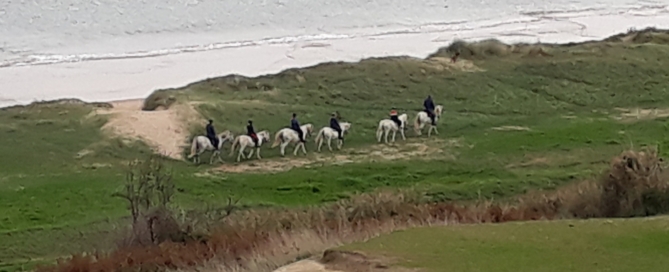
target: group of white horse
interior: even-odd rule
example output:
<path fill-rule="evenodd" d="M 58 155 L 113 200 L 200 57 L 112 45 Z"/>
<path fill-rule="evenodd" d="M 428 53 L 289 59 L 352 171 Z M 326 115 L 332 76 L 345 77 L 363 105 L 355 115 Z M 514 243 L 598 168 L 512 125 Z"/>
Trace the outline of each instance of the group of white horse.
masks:
<path fill-rule="evenodd" d="M 255 151 L 257 159 L 261 159 L 260 148 L 271 140 L 270 132 L 266 130 L 261 131 L 257 133 L 258 142 L 256 146 L 252 138 L 247 135 L 238 135 L 235 137 L 231 131 L 227 130 L 217 135 L 218 141 L 218 148 L 217 150 L 206 136 L 197 136 L 192 140 L 190 153 L 188 159 L 192 158 L 194 163 L 199 163 L 201 154 L 206 151 L 214 151 L 210 159 L 210 164 L 213 164 L 214 159 L 218 158 L 219 162 L 223 162 L 220 155 L 224 144 L 231 143 L 231 148 L 229 156 L 233 156 L 235 151 L 238 150 L 237 163 L 243 158 L 250 159 Z M 300 141 L 298 133 L 294 130 L 290 128 L 283 128 L 276 133 L 271 148 L 280 147 L 281 155 L 285 157 L 285 149 L 290 144 L 295 144 L 293 154 L 296 155 L 300 149 L 306 155 L 305 143 Z M 376 133 L 377 141 L 381 143 L 381 138 L 385 133 L 385 143 L 388 143 L 388 137 L 390 132 L 392 132 L 392 142 L 394 142 L 396 134 L 399 131 L 404 141 L 406 139 L 404 132 L 408 119 L 407 113 L 397 116 L 401 124 L 398 128 L 396 123 L 390 119 L 384 119 L 380 121 Z M 316 136 L 315 141 L 319 153 L 325 141 L 330 151 L 333 151 L 331 143 L 333 139 L 337 139 L 337 150 L 342 148 L 343 142 L 338 136 L 338 132 L 330 127 L 323 127 Z M 432 126 L 430 118 L 425 111 L 420 111 L 414 119 L 414 131 L 420 136 L 425 125 L 429 125 L 428 138 L 433 131 L 438 134 L 436 126 Z M 313 124 L 303 124 L 301 128 L 305 141 L 313 132 Z M 342 130 L 342 134 L 346 134 L 351 128 L 351 123 L 341 121 L 340 126 Z M 443 107 L 439 105 L 435 107 L 435 121 L 439 119 L 441 115 Z M 244 151 L 249 147 L 251 148 L 245 156 Z"/>

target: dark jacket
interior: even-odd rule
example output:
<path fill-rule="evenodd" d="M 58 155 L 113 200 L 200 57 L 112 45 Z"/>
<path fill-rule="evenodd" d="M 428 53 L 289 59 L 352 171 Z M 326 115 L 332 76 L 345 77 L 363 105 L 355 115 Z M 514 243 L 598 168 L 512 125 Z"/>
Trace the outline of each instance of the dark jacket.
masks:
<path fill-rule="evenodd" d="M 250 135 L 248 136 L 255 134 L 255 132 L 253 127 L 254 126 L 249 124 L 246 128 L 247 128 L 247 135 Z"/>
<path fill-rule="evenodd" d="M 212 124 L 207 124 L 206 128 L 206 132 L 208 137 L 216 137 L 216 134 L 214 128 Z"/>
<path fill-rule="evenodd" d="M 296 118 L 293 118 L 291 121 L 291 128 L 294 130 L 301 130 L 299 123 Z"/>
<path fill-rule="evenodd" d="M 340 131 L 341 129 L 341 128 L 337 119 L 333 117 L 330 120 L 330 127 L 335 130 Z"/>
<path fill-rule="evenodd" d="M 433 111 L 435 108 L 435 106 L 431 98 L 427 98 L 424 102 L 424 107 L 426 110 Z"/>

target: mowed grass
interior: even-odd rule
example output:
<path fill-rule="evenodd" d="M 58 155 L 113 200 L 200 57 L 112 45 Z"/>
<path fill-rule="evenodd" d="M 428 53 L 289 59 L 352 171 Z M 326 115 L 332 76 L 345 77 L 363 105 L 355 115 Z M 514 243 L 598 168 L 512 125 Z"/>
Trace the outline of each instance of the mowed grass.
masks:
<path fill-rule="evenodd" d="M 612 118 L 621 114 L 613 108 L 665 108 L 669 99 L 666 83 L 669 78 L 669 67 L 659 61 L 669 53 L 669 46 L 656 44 L 632 45 L 610 44 L 598 46 L 557 47 L 550 50 L 554 57 L 507 56 L 476 59 L 473 63 L 486 71 L 435 70 L 407 58 L 373 59 L 354 64 L 346 63 L 325 64 L 302 70 L 293 70 L 252 79 L 215 78 L 166 92 L 177 96 L 180 102 L 193 102 L 204 119 L 214 118 L 218 131 L 228 129 L 242 133 L 247 119 L 253 119 L 257 130 L 269 129 L 272 133 L 289 124 L 290 114 L 296 112 L 302 123 L 313 123 L 318 129 L 328 124 L 329 114 L 336 110 L 353 125 L 342 154 L 367 153 L 376 142 L 374 133 L 379 120 L 385 117 L 393 105 L 413 118 L 428 93 L 445 109 L 437 140 L 410 139 L 444 151 L 428 160 L 366 160 L 340 165 L 327 164 L 275 173 L 205 173 L 211 166 L 170 161 L 180 191 L 176 197 L 177 205 L 184 209 L 225 204 L 229 196 L 240 197 L 245 205 L 314 205 L 385 187 L 413 187 L 428 191 L 435 199 L 456 200 L 511 197 L 531 189 L 550 189 L 565 183 L 598 174 L 612 156 L 633 145 L 667 145 L 667 119 L 661 118 L 621 122 Z M 52 104 L 0 109 L 0 229 L 0 269 L 17 269 L 36 260 L 48 261 L 72 253 L 113 247 L 115 228 L 124 225 L 125 201 L 110 196 L 123 185 L 125 161 L 146 156 L 151 150 L 142 143 L 113 139 L 99 130 L 107 120 L 92 113 L 92 106 Z M 279 156 L 278 150 L 263 149 L 264 160 L 272 160 Z M 521 126 L 531 130 L 499 131 L 492 129 L 499 126 Z M 193 133 L 204 131 L 195 123 Z M 315 150 L 311 141 L 307 151 Z"/>
<path fill-rule="evenodd" d="M 381 257 L 386 260 L 393 260 L 393 265 L 420 269 L 419 271 L 563 271 L 665 271 L 669 261 L 666 257 L 669 252 L 669 217 L 654 217 L 641 219 L 543 221 L 495 224 L 469 225 L 417 228 L 385 235 L 366 242 L 348 245 L 339 249 L 362 252 L 371 257 Z"/>

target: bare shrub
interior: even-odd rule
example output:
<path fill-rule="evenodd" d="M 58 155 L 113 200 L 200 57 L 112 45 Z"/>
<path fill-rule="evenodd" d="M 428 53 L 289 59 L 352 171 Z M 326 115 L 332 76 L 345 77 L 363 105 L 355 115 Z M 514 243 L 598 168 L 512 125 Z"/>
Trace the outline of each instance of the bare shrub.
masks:
<path fill-rule="evenodd" d="M 669 211 L 667 183 L 656 151 L 642 152 L 627 151 L 613 159 L 610 168 L 600 180 L 582 182 L 562 187 L 552 192 L 531 192 L 514 201 L 479 201 L 474 203 L 428 202 L 425 195 L 410 191 L 389 191 L 360 195 L 323 206 L 296 209 L 280 208 L 250 209 L 233 212 L 234 208 L 225 209 L 203 215 L 190 215 L 186 218 L 201 216 L 204 221 L 215 219 L 207 228 L 210 232 L 206 239 L 194 239 L 192 235 L 170 229 L 174 222 L 164 223 L 167 234 L 181 233 L 185 239 L 170 237 L 160 245 L 138 246 L 119 249 L 106 255 L 76 255 L 51 267 L 41 267 L 39 271 L 109 271 L 175 269 L 184 269 L 209 265 L 211 270 L 222 271 L 268 271 L 304 255 L 345 243 L 364 240 L 386 233 L 411 227 L 438 224 L 492 223 L 525 220 L 546 220 L 566 218 L 641 216 Z M 234 206 L 235 201 L 230 198 L 227 206 Z"/>
<path fill-rule="evenodd" d="M 456 54 L 464 58 L 475 58 L 498 57 L 506 56 L 512 53 L 513 47 L 494 39 L 488 39 L 477 42 L 466 42 L 461 40 L 457 40 L 447 47 L 440 48 L 438 51 L 428 56 L 427 58 L 440 57 L 451 57 Z"/>
<path fill-rule="evenodd" d="M 166 241 L 179 242 L 185 241 L 190 234 L 183 230 L 175 218 L 169 206 L 175 193 L 175 186 L 172 180 L 172 172 L 166 168 L 162 156 L 152 155 L 145 160 L 136 160 L 128 163 L 126 171 L 126 182 L 123 189 L 111 195 L 127 200 L 128 206 L 132 219 L 131 229 L 118 244 L 118 248 L 126 248 L 136 246 L 144 246 L 162 243 Z"/>
<path fill-rule="evenodd" d="M 558 215 L 562 218 L 628 217 L 653 215 L 669 211 L 669 188 L 668 179 L 662 165 L 663 161 L 658 155 L 657 150 L 650 150 L 644 151 L 625 151 L 612 159 L 610 167 L 598 181 L 589 180 L 564 186 L 552 192 L 532 192 L 519 198 L 520 207 L 547 215 Z"/>
<path fill-rule="evenodd" d="M 662 160 L 658 155 L 656 150 L 651 150 L 644 152 L 639 152 L 627 151 L 612 160 L 611 167 L 601 184 L 602 188 L 601 204 L 602 216 L 607 217 L 622 217 L 645 216 L 654 214 L 663 210 L 656 205 L 662 205 L 666 200 L 658 202 L 655 198 L 667 195 L 667 178 L 663 173 L 662 164 Z"/>
<path fill-rule="evenodd" d="M 143 111 L 153 111 L 163 109 L 167 109 L 177 101 L 176 97 L 169 94 L 167 90 L 159 90 L 150 94 L 144 101 L 142 108 Z"/>

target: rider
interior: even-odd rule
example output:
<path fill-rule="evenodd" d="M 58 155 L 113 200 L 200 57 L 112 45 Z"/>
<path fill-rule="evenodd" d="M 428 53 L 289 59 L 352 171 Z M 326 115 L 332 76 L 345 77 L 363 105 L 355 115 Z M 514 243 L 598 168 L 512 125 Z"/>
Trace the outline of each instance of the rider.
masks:
<path fill-rule="evenodd" d="M 399 129 L 400 127 L 401 129 L 401 122 L 398 118 L 398 112 L 397 114 L 396 108 L 393 107 L 390 112 L 390 119 L 395 122 Z"/>
<path fill-rule="evenodd" d="M 207 137 L 210 141 L 213 146 L 214 146 L 215 150 L 218 150 L 218 139 L 213 126 L 213 120 L 209 119 L 208 122 L 209 122 L 206 126 L 206 133 Z"/>
<path fill-rule="evenodd" d="M 303 137 L 303 132 L 296 117 L 296 114 L 294 113 L 292 114 L 291 125 L 291 129 L 295 130 L 297 133 L 301 142 L 306 142 Z"/>
<path fill-rule="evenodd" d="M 248 120 L 247 131 L 247 135 L 251 137 L 255 145 L 255 147 L 258 147 L 258 138 L 255 132 L 253 125 L 252 120 Z"/>
<path fill-rule="evenodd" d="M 332 116 L 330 120 L 330 128 L 331 128 L 338 132 L 338 139 L 343 140 L 342 130 L 337 119 L 337 115 L 336 113 L 332 113 Z"/>
<path fill-rule="evenodd" d="M 423 104 L 425 112 L 427 113 L 431 120 L 432 125 L 436 127 L 434 108 L 435 110 L 435 106 L 432 100 L 432 99 L 431 95 L 428 95 Z"/>

